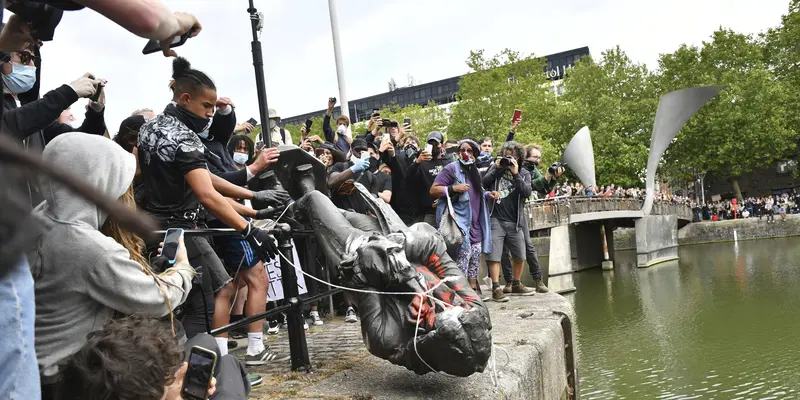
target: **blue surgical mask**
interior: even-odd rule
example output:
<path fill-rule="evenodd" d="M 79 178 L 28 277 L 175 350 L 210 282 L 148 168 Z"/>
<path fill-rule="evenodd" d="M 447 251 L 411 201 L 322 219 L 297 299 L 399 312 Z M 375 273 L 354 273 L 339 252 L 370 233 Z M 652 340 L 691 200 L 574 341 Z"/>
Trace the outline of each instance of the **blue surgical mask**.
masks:
<path fill-rule="evenodd" d="M 207 139 L 209 136 L 209 130 L 207 129 L 203 131 L 198 133 L 198 136 L 203 139 Z"/>
<path fill-rule="evenodd" d="M 241 165 L 245 165 L 249 159 L 249 155 L 246 153 L 234 152 L 233 155 L 233 161 L 237 164 Z"/>
<path fill-rule="evenodd" d="M 12 63 L 12 72 L 8 75 L 2 75 L 3 80 L 10 92 L 15 94 L 27 92 L 32 89 L 36 82 L 36 67 L 17 63 Z"/>

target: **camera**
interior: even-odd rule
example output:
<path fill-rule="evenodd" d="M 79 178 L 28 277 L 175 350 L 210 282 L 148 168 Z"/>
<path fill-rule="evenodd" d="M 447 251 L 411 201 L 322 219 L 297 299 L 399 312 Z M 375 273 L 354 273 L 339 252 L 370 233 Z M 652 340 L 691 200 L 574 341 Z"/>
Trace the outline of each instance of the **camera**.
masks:
<path fill-rule="evenodd" d="M 551 175 L 555 175 L 561 167 L 566 168 L 567 164 L 568 163 L 555 162 L 549 167 L 548 166 L 548 171 Z"/>
<path fill-rule="evenodd" d="M 398 127 L 398 126 L 397 122 L 386 118 L 383 118 L 382 121 L 382 126 L 385 127 Z"/>
<path fill-rule="evenodd" d="M 510 155 L 506 155 L 499 159 L 500 168 L 507 169 L 510 167 L 512 159 L 514 161 L 514 157 Z"/>
<path fill-rule="evenodd" d="M 28 25 L 34 38 L 43 41 L 52 41 L 55 30 L 59 23 L 63 15 L 64 8 L 58 8 L 53 6 L 32 1 L 19 1 L 5 7 L 10 11 L 22 18 Z M 79 9 L 77 5 L 73 6 L 69 6 L 65 4 L 65 9 L 70 10 Z"/>

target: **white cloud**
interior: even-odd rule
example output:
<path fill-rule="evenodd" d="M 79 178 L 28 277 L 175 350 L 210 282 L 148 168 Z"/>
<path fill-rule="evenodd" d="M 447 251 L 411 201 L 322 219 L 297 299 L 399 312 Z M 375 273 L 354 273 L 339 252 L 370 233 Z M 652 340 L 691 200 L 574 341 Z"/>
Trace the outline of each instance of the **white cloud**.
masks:
<path fill-rule="evenodd" d="M 664 2 L 627 0 L 495 1 L 395 0 L 378 2 L 363 0 L 337 0 L 337 6 L 349 99 L 385 92 L 390 78 L 405 86 L 407 74 L 428 82 L 468 72 L 464 62 L 470 50 L 483 48 L 491 55 L 507 47 L 526 53 L 545 55 L 587 45 L 594 55 L 618 44 L 635 60 L 654 68 L 659 54 L 672 51 L 682 43 L 699 44 L 721 25 L 742 32 L 755 33 L 780 23 L 780 16 L 788 9 L 788 0 L 768 0 L 756 3 L 743 0 L 679 0 Z M 67 12 L 56 32 L 56 39 L 43 47 L 43 90 L 55 88 L 89 71 L 107 79 L 107 122 L 113 135 L 122 119 L 135 109 L 147 107 L 160 111 L 171 98 L 167 86 L 171 73 L 171 60 L 156 54 L 145 56 L 140 53 L 146 42 L 91 11 Z M 327 5 L 326 0 L 254 0 L 259 11 L 264 12 L 267 19 L 262 37 L 269 104 L 285 117 L 324 108 L 327 97 L 338 93 Z M 176 51 L 217 82 L 219 95 L 233 98 L 239 119 L 259 118 L 250 46 L 251 32 L 245 0 L 164 0 L 172 10 L 194 13 L 204 26 L 203 32 Z M 80 121 L 84 102 L 73 107 Z"/>

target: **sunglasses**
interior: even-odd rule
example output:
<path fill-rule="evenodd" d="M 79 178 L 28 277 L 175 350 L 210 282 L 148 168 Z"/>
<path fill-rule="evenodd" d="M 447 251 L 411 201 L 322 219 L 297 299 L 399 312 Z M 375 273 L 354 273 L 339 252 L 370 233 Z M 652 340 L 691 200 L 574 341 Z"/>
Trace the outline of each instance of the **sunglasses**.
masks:
<path fill-rule="evenodd" d="M 18 55 L 22 64 L 27 64 L 33 61 L 39 60 L 40 58 L 31 53 L 25 52 L 17 52 L 16 54 Z"/>

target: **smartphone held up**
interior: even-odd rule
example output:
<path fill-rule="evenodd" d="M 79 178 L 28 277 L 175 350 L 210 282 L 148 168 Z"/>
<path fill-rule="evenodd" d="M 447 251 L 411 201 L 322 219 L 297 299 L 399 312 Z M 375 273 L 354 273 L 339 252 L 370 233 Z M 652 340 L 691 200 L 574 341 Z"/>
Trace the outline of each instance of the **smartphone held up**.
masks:
<path fill-rule="evenodd" d="M 188 368 L 185 376 L 181 394 L 184 399 L 200 400 L 204 400 L 208 398 L 208 392 L 212 380 L 217 359 L 216 353 L 212 351 L 199 346 L 192 346 L 188 363 Z"/>
<path fill-rule="evenodd" d="M 159 41 L 150 39 L 141 52 L 146 55 L 162 51 L 161 45 Z M 173 48 L 181 46 L 190 38 L 192 32 L 191 30 L 186 33 L 180 36 L 176 36 L 172 41 L 169 48 Z"/>
<path fill-rule="evenodd" d="M 169 228 L 166 232 L 163 242 L 161 254 L 163 256 L 167 259 L 170 264 L 174 264 L 176 262 L 176 258 L 179 246 L 179 239 L 183 236 L 184 232 L 182 228 Z"/>

